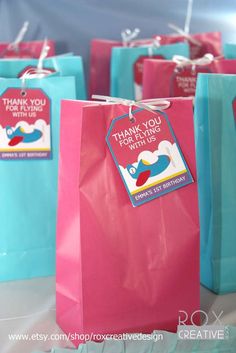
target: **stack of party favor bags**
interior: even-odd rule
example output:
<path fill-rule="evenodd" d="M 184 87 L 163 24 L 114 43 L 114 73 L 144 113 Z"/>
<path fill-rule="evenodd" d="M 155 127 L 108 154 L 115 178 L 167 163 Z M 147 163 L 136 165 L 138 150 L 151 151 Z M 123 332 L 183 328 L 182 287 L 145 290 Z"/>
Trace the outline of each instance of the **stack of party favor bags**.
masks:
<path fill-rule="evenodd" d="M 235 65 L 234 60 L 221 58 L 219 34 L 171 36 L 158 36 L 140 41 L 132 39 L 137 34 L 126 31 L 125 44 L 101 43 L 108 49 L 99 51 L 99 40 L 92 47 L 98 58 L 105 56 L 100 67 L 98 59 L 91 61 L 92 83 L 90 87 L 94 100 L 86 101 L 82 59 L 71 54 L 47 57 L 51 44 L 46 41 L 42 44 L 39 58 L 0 59 L 0 113 L 1 119 L 0 142 L 0 215 L 2 234 L 0 242 L 0 280 L 7 280 L 50 275 L 55 273 L 55 236 L 57 232 L 57 322 L 66 333 L 97 334 L 136 332 L 150 333 L 155 329 L 177 331 L 180 311 L 184 311 L 188 318 L 185 324 L 191 324 L 191 315 L 195 312 L 195 322 L 200 324 L 199 263 L 199 241 L 201 228 L 201 279 L 203 284 L 217 293 L 236 290 L 236 277 L 235 273 L 236 251 L 233 246 L 235 230 L 235 191 L 236 165 L 234 150 L 236 146 L 235 124 L 236 108 L 235 97 L 236 77 L 233 73 Z M 154 96 L 144 84 L 151 85 L 152 79 L 153 85 L 162 91 Z M 193 97 L 196 88 L 195 119 L 193 119 Z M 140 97 L 147 94 L 151 100 L 139 101 Z M 154 67 L 158 72 L 157 77 L 148 71 Z M 106 96 L 109 88 L 109 76 L 111 97 Z M 99 90 L 103 77 L 106 81 Z"/>
<path fill-rule="evenodd" d="M 195 313 L 198 324 L 199 296 L 199 244 L 201 228 L 201 282 L 216 293 L 236 291 L 235 263 L 236 251 L 232 245 L 235 228 L 235 216 L 236 206 L 234 198 L 235 162 L 234 146 L 236 142 L 235 129 L 235 61 L 222 58 L 220 34 L 203 34 L 195 36 L 188 34 L 181 38 L 185 42 L 173 44 L 162 44 L 162 37 L 126 43 L 122 46 L 97 40 L 92 46 L 92 54 L 95 47 L 97 59 L 91 60 L 92 84 L 100 95 L 92 95 L 93 101 L 73 101 L 63 100 L 61 114 L 58 221 L 57 226 L 57 321 L 66 333 L 98 334 L 129 332 L 151 332 L 157 328 L 175 332 L 178 326 L 179 310 L 185 310 L 188 319 L 185 324 L 190 324 L 190 316 Z M 159 75 L 166 73 L 159 80 L 167 86 L 164 92 L 145 101 L 139 101 L 143 83 L 151 79 L 144 81 L 146 60 L 148 64 L 169 65 L 168 70 L 159 70 Z M 103 76 L 111 79 L 106 81 L 106 85 L 98 86 Z M 193 97 L 197 87 L 194 115 L 193 119 Z M 198 49 L 189 51 L 189 45 L 192 41 Z M 101 43 L 107 50 L 98 50 Z M 175 36 L 170 36 L 170 40 L 179 41 Z M 104 64 L 99 67 L 99 56 Z M 158 86 L 156 77 L 153 84 Z"/>
<path fill-rule="evenodd" d="M 65 55 L 47 57 L 50 42 L 44 41 L 39 58 L 4 59 L 0 61 L 0 71 L 3 77 L 0 82 L 1 141 L 0 146 L 0 191 L 1 199 L 0 216 L 3 233 L 0 244 L 1 280 L 9 280 L 51 275 L 55 273 L 55 240 L 57 215 L 57 321 L 66 332 L 90 333 L 131 332 L 151 332 L 155 329 L 177 330 L 179 310 L 184 309 L 190 317 L 192 312 L 199 309 L 199 228 L 192 102 L 192 98 L 170 99 L 137 106 L 132 101 L 122 100 L 106 102 L 96 101 L 85 101 L 84 82 L 81 58 Z M 137 61 L 140 55 L 149 53 L 169 57 L 175 54 L 188 55 L 188 45 L 183 43 L 154 48 L 152 38 L 151 45 L 131 49 L 131 63 Z M 60 148 L 60 173 L 58 177 L 59 144 Z M 171 297 L 174 289 L 178 294 L 175 298 Z"/>
<path fill-rule="evenodd" d="M 0 43 L 0 97 L 0 197 L 1 201 L 0 210 L 1 233 L 0 246 L 0 277 L 1 281 L 52 275 L 55 273 L 55 245 L 57 198 L 58 168 L 60 124 L 60 103 L 62 99 L 84 99 L 86 95 L 82 58 L 70 54 L 55 56 L 55 43 L 50 40 L 25 42 L 23 38 L 29 24 L 25 22 L 15 41 L 11 43 Z"/>
<path fill-rule="evenodd" d="M 236 65 L 236 44 L 226 42 L 223 53 L 220 32 L 189 34 L 189 15 L 184 31 L 174 25 L 170 26 L 178 33 L 174 35 L 154 35 L 152 39 L 140 40 L 134 37 L 138 35 L 138 31 L 122 33 L 122 42 L 109 42 L 109 50 L 107 41 L 95 39 L 92 43 L 91 50 L 91 56 L 90 93 L 98 93 L 102 95 L 109 95 L 133 100 L 162 98 L 167 97 L 191 97 L 195 96 L 197 85 L 197 93 L 195 103 L 195 143 L 196 147 L 199 201 L 199 208 L 201 228 L 201 283 L 218 294 L 236 290 L 236 275 L 234 270 L 236 262 L 236 252 L 234 244 L 236 206 L 234 197 L 235 179 L 235 156 L 234 151 L 236 139 L 235 135 L 236 107 L 235 83 Z M 104 74 L 107 79 L 106 86 L 99 85 Z M 137 172 L 137 167 L 128 169 L 136 176 Z M 132 146 L 136 149 L 138 135 Z M 105 65 L 99 67 L 99 57 Z M 128 144 L 129 134 L 123 142 Z M 96 72 L 96 77 L 91 73 Z M 107 48 L 104 52 L 101 48 Z"/>
<path fill-rule="evenodd" d="M 192 60 L 199 58 L 209 53 L 217 57 L 221 54 L 221 34 L 217 32 L 202 33 L 191 35 L 187 32 L 181 31 L 181 35 L 177 34 L 167 35 L 153 35 L 152 38 L 144 39 L 136 39 L 140 34 L 136 28 L 133 32 L 129 30 L 121 32 L 122 41 L 114 41 L 102 39 L 94 39 L 91 43 L 90 66 L 89 95 L 90 99 L 93 94 L 108 95 L 131 99 L 139 100 L 143 97 L 142 93 L 143 89 L 143 75 L 146 59 L 154 59 L 172 62 L 173 57 L 177 55 L 181 57 L 188 58 Z M 163 80 L 162 76 L 159 81 Z"/>
<path fill-rule="evenodd" d="M 133 39 L 140 34 L 137 30 L 133 31 L 127 30 L 121 33 L 122 41 L 113 41 L 102 39 L 95 39 L 91 41 L 89 96 L 91 98 L 93 94 L 108 95 L 136 100 L 162 97 L 191 96 L 195 95 L 197 77 L 198 73 L 211 73 L 232 74 L 236 74 L 236 61 L 228 60 L 235 57 L 233 44 L 225 44 L 224 48 L 225 52 L 225 58 L 222 53 L 221 34 L 217 32 L 202 33 L 191 35 L 184 32 L 180 35 L 154 35 L 153 38 L 143 39 Z"/>

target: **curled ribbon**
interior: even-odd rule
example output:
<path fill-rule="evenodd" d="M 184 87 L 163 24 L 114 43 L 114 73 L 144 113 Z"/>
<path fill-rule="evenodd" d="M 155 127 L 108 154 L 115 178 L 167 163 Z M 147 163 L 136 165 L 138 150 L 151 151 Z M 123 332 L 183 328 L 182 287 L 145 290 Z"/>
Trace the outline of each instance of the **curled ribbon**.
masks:
<path fill-rule="evenodd" d="M 150 57 L 153 56 L 153 50 L 160 47 L 160 43 L 161 39 L 159 36 L 157 36 L 151 39 L 145 39 L 138 41 L 132 41 L 129 46 L 130 47 L 140 47 L 147 48 L 148 52 L 148 54 Z"/>
<path fill-rule="evenodd" d="M 192 37 L 191 35 L 187 33 L 179 27 L 171 23 L 169 23 L 168 26 L 170 28 L 177 32 L 179 34 L 185 37 L 188 41 L 193 43 L 194 44 L 198 46 L 201 46 L 201 42 Z"/>
<path fill-rule="evenodd" d="M 22 96 L 26 95 L 25 94 L 26 82 L 27 79 L 41 79 L 47 76 L 52 73 L 50 70 L 45 69 L 33 68 L 29 68 L 21 77 L 21 82 Z"/>
<path fill-rule="evenodd" d="M 191 66 L 195 67 L 196 66 L 202 66 L 209 65 L 215 59 L 213 55 L 209 53 L 207 55 L 206 53 L 203 57 L 196 59 L 194 59 L 192 60 L 183 56 L 178 55 L 174 55 L 172 59 L 177 65 L 177 67 L 181 67 L 180 68 L 191 65 Z"/>
<path fill-rule="evenodd" d="M 38 62 L 37 69 L 42 70 L 43 68 L 43 62 L 46 57 L 47 57 L 49 49 L 50 49 L 50 46 L 48 44 L 47 38 L 45 38 L 42 49 L 40 55 Z"/>
<path fill-rule="evenodd" d="M 46 38 L 45 39 L 43 45 L 38 62 L 38 64 L 36 68 L 30 68 L 24 72 L 24 74 L 20 77 L 21 79 L 21 86 L 22 92 L 21 90 L 22 96 L 25 96 L 26 94 L 25 90 L 26 86 L 26 80 L 29 79 L 41 79 L 51 74 L 52 72 L 51 70 L 43 68 L 43 62 L 47 55 L 50 48 L 50 47 Z"/>
<path fill-rule="evenodd" d="M 22 84 L 22 92 L 24 92 L 26 85 L 26 80 L 29 79 L 40 79 L 45 77 L 52 73 L 52 71 L 47 69 L 43 69 L 43 62 L 47 55 L 50 48 L 47 39 L 45 39 L 43 45 L 38 62 L 38 64 L 36 68 L 31 68 L 25 71 L 23 75 L 21 76 Z"/>
<path fill-rule="evenodd" d="M 158 99 L 150 99 L 138 101 L 131 100 L 115 97 L 106 96 L 100 95 L 92 95 L 93 100 L 94 99 L 107 101 L 105 102 L 110 103 L 121 104 L 129 107 L 129 120 L 134 123 L 135 119 L 132 113 L 132 111 L 133 107 L 137 107 L 148 111 L 153 113 L 156 109 L 162 111 L 169 108 L 171 104 L 168 100 Z"/>
<path fill-rule="evenodd" d="M 190 29 L 190 25 L 192 16 L 193 0 L 188 0 L 188 5 L 186 14 L 184 30 L 174 24 L 170 23 L 168 24 L 169 28 L 173 29 L 174 31 L 183 36 L 189 41 L 198 46 L 201 46 L 201 42 L 192 37 L 189 33 Z"/>
<path fill-rule="evenodd" d="M 7 48 L 9 50 L 14 49 L 12 50 L 17 50 L 20 43 L 23 40 L 26 33 L 28 31 L 29 23 L 30 22 L 26 21 L 23 24 L 23 25 L 16 37 L 14 41 L 9 44 Z"/>
<path fill-rule="evenodd" d="M 185 33 L 189 34 L 190 29 L 190 25 L 192 16 L 193 0 L 188 0 L 188 4 L 187 9 L 185 22 L 184 31 Z"/>
<path fill-rule="evenodd" d="M 159 48 L 160 46 L 160 42 L 161 38 L 159 36 L 155 36 L 157 37 L 151 39 L 149 43 L 144 45 L 140 45 L 143 47 L 146 47 L 148 50 L 148 54 L 150 57 L 153 56 L 153 51 L 155 48 Z"/>
<path fill-rule="evenodd" d="M 140 31 L 138 28 L 137 28 L 132 31 L 129 29 L 127 29 L 121 32 L 122 42 L 123 42 L 123 46 L 128 47 L 126 46 L 133 47 L 144 47 L 148 49 L 148 52 L 149 56 L 153 56 L 153 50 L 154 48 L 158 48 L 160 46 L 160 42 L 161 38 L 157 36 L 154 38 L 149 39 L 135 40 L 135 38 L 139 35 Z"/>
<path fill-rule="evenodd" d="M 124 46 L 128 46 L 139 34 L 140 33 L 140 29 L 136 28 L 132 31 L 129 29 L 125 29 L 125 30 L 121 32 L 122 41 Z"/>

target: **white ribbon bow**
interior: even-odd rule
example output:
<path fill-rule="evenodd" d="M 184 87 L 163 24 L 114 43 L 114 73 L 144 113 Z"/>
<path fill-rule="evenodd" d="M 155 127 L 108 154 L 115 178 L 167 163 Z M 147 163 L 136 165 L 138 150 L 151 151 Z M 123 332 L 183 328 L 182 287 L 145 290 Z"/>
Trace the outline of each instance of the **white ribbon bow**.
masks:
<path fill-rule="evenodd" d="M 121 32 L 122 41 L 124 46 L 128 46 L 139 34 L 140 33 L 140 29 L 136 28 L 132 31 L 129 29 L 125 29 L 125 30 Z"/>
<path fill-rule="evenodd" d="M 29 79 L 41 79 L 47 76 L 52 73 L 50 70 L 44 69 L 35 68 L 31 68 L 24 72 L 24 73 L 21 77 L 21 81 L 22 95 L 26 94 L 24 92 L 24 91 L 26 87 L 26 80 Z"/>
<path fill-rule="evenodd" d="M 160 42 L 161 38 L 157 36 L 155 38 L 149 39 L 135 40 L 135 38 L 139 35 L 140 31 L 141 30 L 137 28 L 132 31 L 129 29 L 127 29 L 121 32 L 122 42 L 123 42 L 123 46 L 128 47 L 126 46 L 133 47 L 137 47 L 135 46 L 148 48 L 148 52 L 149 56 L 153 56 L 153 49 L 156 48 L 160 47 Z M 149 43 L 144 43 L 147 42 Z"/>
<path fill-rule="evenodd" d="M 193 0 L 188 0 L 188 5 L 186 14 L 184 30 L 174 24 L 170 23 L 169 22 L 168 27 L 172 29 L 179 34 L 183 36 L 189 41 L 198 46 L 201 46 L 201 42 L 200 42 L 194 38 L 189 34 L 190 30 L 190 24 L 192 16 Z"/>
<path fill-rule="evenodd" d="M 153 51 L 155 48 L 159 48 L 160 46 L 160 42 L 161 38 L 159 36 L 155 36 L 157 37 L 151 39 L 150 43 L 142 45 L 139 45 L 148 49 L 148 54 L 150 57 L 154 55 Z"/>
<path fill-rule="evenodd" d="M 196 59 L 194 59 L 192 60 L 183 56 L 178 55 L 174 55 L 172 59 L 177 65 L 177 67 L 183 67 L 188 66 L 190 65 L 194 67 L 197 66 L 202 66 L 209 65 L 214 60 L 214 56 L 212 54 L 208 53 L 209 54 L 205 54 L 203 57 Z"/>
<path fill-rule="evenodd" d="M 121 104 L 129 107 L 129 118 L 131 122 L 132 122 L 136 121 L 132 113 L 132 108 L 134 107 L 138 107 L 146 110 L 153 113 L 156 109 L 162 111 L 169 108 L 171 103 L 169 101 L 161 99 L 150 99 L 138 101 L 131 100 L 115 97 L 106 96 L 100 95 L 92 95 L 92 98 L 95 99 L 99 100 L 103 100 L 109 103 Z"/>
<path fill-rule="evenodd" d="M 47 69 L 43 69 L 43 62 L 47 55 L 50 48 L 50 47 L 46 38 L 45 39 L 43 45 L 38 62 L 38 64 L 36 68 L 31 68 L 25 71 L 23 75 L 21 76 L 22 84 L 22 88 L 23 92 L 26 86 L 26 80 L 29 79 L 40 79 L 45 77 L 52 73 L 51 70 Z"/>
<path fill-rule="evenodd" d="M 159 36 L 155 36 L 157 37 L 149 39 L 145 39 L 138 41 L 132 41 L 129 43 L 129 47 L 140 47 L 147 48 L 148 52 L 148 54 L 150 57 L 153 56 L 153 50 L 160 47 L 160 43 L 161 39 Z"/>
<path fill-rule="evenodd" d="M 23 25 L 16 37 L 15 40 L 8 45 L 8 50 L 14 49 L 12 50 L 17 50 L 20 42 L 22 42 L 27 31 L 28 31 L 29 23 L 30 22 L 26 21 L 23 24 Z"/>

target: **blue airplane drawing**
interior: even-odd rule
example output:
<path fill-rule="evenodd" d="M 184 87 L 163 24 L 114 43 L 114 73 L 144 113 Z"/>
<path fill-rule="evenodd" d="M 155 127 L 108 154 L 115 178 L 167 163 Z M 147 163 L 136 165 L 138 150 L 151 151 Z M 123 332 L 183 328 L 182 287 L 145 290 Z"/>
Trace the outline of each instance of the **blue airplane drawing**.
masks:
<path fill-rule="evenodd" d="M 127 169 L 131 177 L 137 180 L 136 182 L 136 186 L 141 186 L 145 184 L 149 177 L 152 177 L 157 175 L 161 173 L 169 166 L 171 159 L 168 155 L 160 155 L 155 163 L 151 164 L 148 162 L 142 159 L 139 162 L 137 168 L 132 165 L 127 165 Z"/>
<path fill-rule="evenodd" d="M 38 140 L 42 137 L 42 133 L 40 130 L 36 129 L 35 130 L 29 133 L 25 131 L 22 127 L 18 127 L 18 128 L 14 130 L 11 126 L 7 126 L 6 128 L 6 132 L 7 136 L 10 140 L 8 144 L 9 146 L 13 146 L 17 145 L 22 142 L 25 143 L 29 143 L 34 142 Z"/>

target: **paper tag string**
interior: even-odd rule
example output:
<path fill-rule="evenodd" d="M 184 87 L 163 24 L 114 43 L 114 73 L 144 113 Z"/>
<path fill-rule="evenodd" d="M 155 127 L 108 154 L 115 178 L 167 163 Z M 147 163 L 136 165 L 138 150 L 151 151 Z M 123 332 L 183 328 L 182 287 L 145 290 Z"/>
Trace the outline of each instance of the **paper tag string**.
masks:
<path fill-rule="evenodd" d="M 27 31 L 28 31 L 29 23 L 28 21 L 25 21 L 23 24 L 22 28 L 21 28 L 16 37 L 15 40 L 8 45 L 8 50 L 17 50 L 20 43 L 21 42 L 22 42 L 24 38 Z"/>
<path fill-rule="evenodd" d="M 115 97 L 106 96 L 100 95 L 92 95 L 93 100 L 94 99 L 106 101 L 108 103 L 122 104 L 129 107 L 129 118 L 131 122 L 135 121 L 134 115 L 133 117 L 132 111 L 133 107 L 137 107 L 148 111 L 153 113 L 156 110 L 160 110 L 162 111 L 169 108 L 171 103 L 167 100 L 159 99 L 150 99 L 138 101 L 131 100 Z"/>

